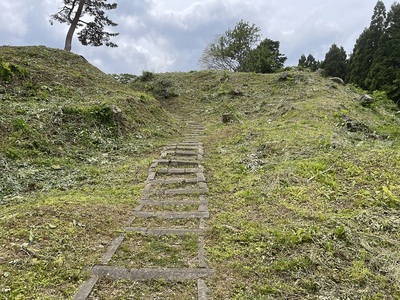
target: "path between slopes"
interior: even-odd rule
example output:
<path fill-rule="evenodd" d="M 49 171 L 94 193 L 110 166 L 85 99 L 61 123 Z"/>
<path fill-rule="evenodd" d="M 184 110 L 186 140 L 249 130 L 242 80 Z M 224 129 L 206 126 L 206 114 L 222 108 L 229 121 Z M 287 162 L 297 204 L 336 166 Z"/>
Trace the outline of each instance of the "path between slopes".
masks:
<path fill-rule="evenodd" d="M 204 128 L 199 124 L 192 122 L 186 122 L 188 132 L 184 137 L 181 142 L 166 146 L 162 150 L 159 159 L 155 160 L 150 167 L 141 198 L 124 227 L 123 231 L 111 244 L 102 257 L 99 264 L 92 268 L 90 277 L 81 285 L 74 296 L 73 300 L 98 299 L 95 293 L 100 280 L 106 279 L 111 281 L 124 280 L 133 281 L 140 284 L 150 280 L 163 280 L 169 282 L 195 281 L 193 296 L 200 300 L 206 300 L 210 298 L 205 279 L 215 273 L 208 267 L 204 255 L 204 233 L 205 219 L 209 216 L 207 195 L 208 189 L 204 173 L 204 152 L 201 140 L 204 135 Z M 168 243 L 159 247 L 167 253 L 161 253 L 158 248 L 153 245 L 157 243 Z M 183 299 L 178 295 L 174 295 L 174 299 Z M 174 248 L 181 253 L 174 253 Z M 156 254 L 150 249 L 156 249 Z"/>

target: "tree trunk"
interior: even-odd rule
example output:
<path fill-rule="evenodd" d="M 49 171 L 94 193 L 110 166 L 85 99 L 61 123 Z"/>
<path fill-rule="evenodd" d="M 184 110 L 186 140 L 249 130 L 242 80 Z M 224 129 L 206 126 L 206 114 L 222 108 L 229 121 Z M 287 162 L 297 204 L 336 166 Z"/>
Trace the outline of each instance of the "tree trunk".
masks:
<path fill-rule="evenodd" d="M 86 1 L 87 0 L 79 0 L 79 5 L 76 13 L 75 14 L 74 18 L 71 23 L 66 37 L 64 50 L 69 51 L 71 51 L 72 44 L 72 40 L 74 32 L 77 26 L 83 10 L 84 5 Z"/>

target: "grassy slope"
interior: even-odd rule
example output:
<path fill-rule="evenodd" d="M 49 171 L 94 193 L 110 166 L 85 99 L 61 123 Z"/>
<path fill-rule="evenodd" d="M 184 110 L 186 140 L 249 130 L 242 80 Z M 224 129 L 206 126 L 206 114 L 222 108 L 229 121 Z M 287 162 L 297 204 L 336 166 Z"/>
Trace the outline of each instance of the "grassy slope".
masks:
<path fill-rule="evenodd" d="M 112 151 L 123 146 L 128 138 L 136 138 L 135 145 L 148 144 L 144 139 L 155 135 L 168 136 L 175 131 L 173 123 L 155 99 L 143 93 L 137 93 L 120 84 L 85 61 L 82 57 L 67 52 L 41 47 L 0 47 L 0 55 L 5 63 L 13 63 L 28 72 L 22 79 L 14 78 L 10 83 L 2 82 L 0 109 L 2 113 L 0 120 L 0 163 L 7 168 L 9 159 L 24 162 L 28 158 L 41 166 L 48 157 L 47 166 L 70 166 L 70 160 L 92 161 L 97 154 Z M 20 170 L 17 174 L 11 170 L 8 177 L 4 173 L 0 179 L 5 186 L 0 191 L 0 197 L 18 191 L 29 189 L 31 173 L 36 171 L 28 168 L 26 173 Z M 119 138 L 117 125 L 114 121 L 112 110 L 115 106 L 122 109 L 123 120 L 120 128 L 124 138 Z M 51 183 L 51 187 L 70 184 L 67 182 Z M 44 174 L 44 181 L 48 183 L 53 176 Z M 26 178 L 25 183 L 20 181 L 21 173 Z M 33 178 L 39 186 L 38 188 L 43 188 L 37 178 Z"/>
<path fill-rule="evenodd" d="M 162 100 L 163 107 L 176 115 L 199 120 L 207 126 L 206 151 L 206 174 L 208 181 L 211 218 L 207 221 L 207 258 L 217 274 L 209 283 L 215 299 L 344 299 L 396 299 L 400 297 L 399 188 L 399 119 L 395 108 L 382 97 L 370 107 L 363 107 L 356 101 L 359 96 L 354 91 L 311 73 L 293 72 L 289 81 L 278 81 L 279 75 L 236 74 L 220 72 L 204 72 L 160 74 L 145 81 L 135 80 L 130 89 L 111 80 L 72 54 L 34 47 L 26 59 L 26 54 L 15 63 L 25 66 L 31 75 L 30 81 L 39 82 L 36 94 L 28 99 L 8 90 L 2 97 L 0 126 L 3 135 L 0 155 L 6 169 L 1 181 L 7 189 L 0 211 L 0 297 L 48 299 L 70 297 L 87 274 L 85 268 L 97 262 L 106 245 L 115 235 L 141 191 L 149 163 L 167 138 L 173 139 L 176 127 L 169 124 L 171 117 L 160 108 L 157 101 L 140 90 L 153 93 Z M 20 147 L 21 143 L 31 143 L 36 134 L 25 134 L 26 126 L 33 132 L 52 132 L 39 121 L 48 118 L 64 106 L 71 107 L 74 118 L 63 121 L 62 126 L 47 121 L 59 134 L 50 134 L 44 149 L 51 149 L 46 153 L 35 147 Z M 118 105 L 126 114 L 124 138 L 118 138 L 112 122 L 106 127 L 102 119 L 93 118 L 102 106 Z M 55 73 L 43 82 L 35 63 L 43 53 L 47 53 L 39 65 L 51 73 L 58 56 L 65 55 Z M 67 96 L 58 91 L 55 78 L 68 60 L 79 62 L 68 67 L 62 88 L 69 87 Z M 221 115 L 228 112 L 234 116 L 234 122 L 227 125 L 220 124 Z M 26 89 L 25 80 L 15 83 L 14 91 Z M 79 132 L 91 132 L 94 128 L 99 138 L 94 141 L 89 133 L 80 137 Z M 1 54 L 11 61 L 15 55 L 6 56 L 10 48 L 1 48 Z M 50 142 L 60 139 L 67 147 Z M 43 90 L 52 97 L 38 96 Z M 42 103 L 49 113 L 38 110 Z M 15 154 L 6 151 L 13 145 Z M 170 99 L 163 99 L 167 89 Z M 29 188 L 32 180 L 36 185 Z"/>
<path fill-rule="evenodd" d="M 108 243 L 114 238 L 122 223 L 128 219 L 129 210 L 140 195 L 149 164 L 159 151 L 159 146 L 178 134 L 177 123 L 159 104 L 152 96 L 134 91 L 93 67 L 81 57 L 64 51 L 42 47 L 0 47 L 0 56 L 3 66 L 13 70 L 15 75 L 6 82 L 0 80 L 0 295 L 0 299 L 62 299 L 70 297 L 87 274 L 86 269 L 98 261 Z M 123 119 L 121 126 L 122 135 L 118 134 L 117 123 L 113 120 L 112 109 L 115 105 L 122 110 Z"/>
<path fill-rule="evenodd" d="M 397 108 L 385 99 L 384 95 L 376 93 L 377 103 L 365 108 L 357 101 L 360 96 L 350 87 L 343 87 L 329 80 L 307 72 L 292 72 L 289 81 L 278 81 L 279 75 L 238 74 L 207 72 L 197 72 L 186 74 L 160 74 L 156 82 L 169 82 L 171 93 L 180 95 L 177 99 L 169 101 L 170 109 L 187 114 L 193 111 L 201 112 L 198 118 L 207 125 L 208 135 L 206 139 L 206 170 L 210 191 L 210 204 L 211 218 L 208 223 L 207 248 L 209 262 L 217 271 L 217 276 L 210 281 L 215 299 L 353 299 L 398 299 L 400 295 L 400 213 L 400 155 L 399 148 L 400 121 Z M 231 113 L 234 117 L 233 124 L 223 125 L 220 120 L 222 113 Z"/>

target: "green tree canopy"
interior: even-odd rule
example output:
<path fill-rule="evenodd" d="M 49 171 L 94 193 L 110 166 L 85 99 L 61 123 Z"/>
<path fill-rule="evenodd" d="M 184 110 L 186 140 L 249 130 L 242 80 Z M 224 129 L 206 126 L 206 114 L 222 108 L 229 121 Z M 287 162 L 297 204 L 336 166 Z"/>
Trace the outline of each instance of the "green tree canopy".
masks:
<path fill-rule="evenodd" d="M 304 68 L 310 69 L 311 71 L 315 71 L 319 68 L 321 63 L 315 59 L 313 55 L 311 54 L 310 53 L 307 57 L 303 54 L 302 54 L 298 62 L 298 66 Z"/>
<path fill-rule="evenodd" d="M 391 7 L 391 9 L 388 13 L 387 18 L 385 23 L 386 27 L 379 40 L 378 46 L 373 59 L 371 68 L 366 80 L 368 84 L 368 88 L 371 90 L 384 90 L 388 92 L 388 96 L 400 104 L 400 4 L 395 2 Z"/>
<path fill-rule="evenodd" d="M 326 53 L 324 61 L 322 62 L 321 66 L 325 71 L 328 76 L 339 77 L 343 79 L 346 78 L 348 65 L 347 56 L 346 52 L 343 47 L 339 47 L 334 43 L 330 48 L 328 52 Z"/>
<path fill-rule="evenodd" d="M 348 81 L 356 84 L 364 89 L 368 89 L 370 84 L 367 80 L 368 75 L 371 70 L 373 60 L 378 48 L 379 41 L 385 29 L 386 11 L 385 5 L 382 1 L 378 1 L 374 9 L 373 15 L 371 19 L 370 26 L 363 31 L 357 40 L 349 61 L 349 68 Z"/>
<path fill-rule="evenodd" d="M 115 3 L 107 3 L 107 0 L 63 0 L 64 6 L 59 12 L 51 16 L 52 19 L 61 23 L 65 23 L 69 25 L 69 29 L 66 37 L 64 50 L 71 51 L 73 35 L 77 27 L 82 27 L 82 30 L 78 34 L 79 41 L 84 45 L 100 46 L 105 45 L 111 47 L 117 47 L 117 45 L 110 41 L 110 37 L 118 35 L 118 33 L 113 33 L 105 31 L 105 26 L 117 26 L 117 24 L 110 20 L 105 14 L 105 10 L 115 9 L 118 5 Z"/>
<path fill-rule="evenodd" d="M 251 50 L 257 46 L 261 38 L 260 33 L 259 35 L 260 29 L 253 24 L 252 26 L 247 22 L 241 20 L 235 27 L 234 29 L 228 29 L 224 34 L 219 36 L 211 43 L 205 49 L 200 59 L 200 64 L 207 69 L 214 69 L 219 70 L 224 69 L 234 71 L 238 71 L 248 56 Z"/>
<path fill-rule="evenodd" d="M 277 71 L 283 67 L 287 57 L 279 52 L 279 48 L 280 44 L 279 41 L 275 41 L 268 39 L 264 39 L 256 48 L 250 52 L 247 58 L 240 67 L 239 71 L 249 72 L 264 73 L 272 73 Z"/>
<path fill-rule="evenodd" d="M 233 30 L 229 29 L 224 34 L 219 36 L 207 46 L 199 60 L 201 66 L 207 69 L 224 70 L 247 72 L 256 72 L 265 73 L 273 72 L 283 67 L 283 65 L 287 58 L 279 52 L 279 47 L 280 43 L 269 39 L 265 39 L 261 41 L 260 28 L 257 27 L 241 20 Z"/>
<path fill-rule="evenodd" d="M 305 55 L 303 54 L 302 54 L 298 61 L 298 66 L 301 67 L 306 68 L 306 61 L 307 59 Z"/>

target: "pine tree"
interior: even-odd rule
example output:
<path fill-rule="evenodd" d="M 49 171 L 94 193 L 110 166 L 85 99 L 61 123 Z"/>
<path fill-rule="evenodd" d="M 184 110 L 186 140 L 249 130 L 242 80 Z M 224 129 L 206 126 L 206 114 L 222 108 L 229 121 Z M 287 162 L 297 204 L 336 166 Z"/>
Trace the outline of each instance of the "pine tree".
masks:
<path fill-rule="evenodd" d="M 391 7 L 391 9 L 387 15 L 385 32 L 380 37 L 377 50 L 374 56 L 372 66 L 367 78 L 370 90 L 383 90 L 387 91 L 389 97 L 400 104 L 400 4 L 395 2 Z"/>
<path fill-rule="evenodd" d="M 115 9 L 117 7 L 116 3 L 111 4 L 107 3 L 107 0 L 63 0 L 65 6 L 58 12 L 50 17 L 53 19 L 61 23 L 65 23 L 69 25 L 69 29 L 66 37 L 64 50 L 71 51 L 72 39 L 74 33 L 77 27 L 84 27 L 78 34 L 79 41 L 84 45 L 100 46 L 105 45 L 111 47 L 117 47 L 117 45 L 110 41 L 110 37 L 118 35 L 118 33 L 111 33 L 104 30 L 104 26 L 117 26 L 117 24 L 110 20 L 105 14 L 105 10 Z M 87 19 L 83 17 L 88 16 Z"/>
<path fill-rule="evenodd" d="M 348 66 L 347 55 L 343 47 L 339 47 L 334 43 L 330 48 L 328 52 L 326 53 L 325 58 L 321 65 L 324 70 L 328 76 L 339 77 L 343 79 L 346 78 Z"/>
<path fill-rule="evenodd" d="M 305 68 L 307 68 L 306 63 L 307 59 L 305 55 L 303 53 L 298 61 L 298 67 Z"/>
<path fill-rule="evenodd" d="M 362 88 L 366 89 L 365 80 L 370 70 L 371 65 L 373 56 L 370 54 L 369 50 L 371 50 L 370 46 L 368 43 L 369 38 L 371 34 L 370 30 L 366 28 L 361 34 L 357 40 L 352 53 L 349 60 L 349 72 L 347 80 L 348 81 L 356 84 Z"/>
<path fill-rule="evenodd" d="M 349 72 L 348 81 L 356 84 L 365 89 L 369 89 L 371 83 L 368 79 L 368 75 L 371 70 L 373 60 L 378 48 L 379 41 L 385 29 L 386 11 L 385 5 L 382 1 L 378 1 L 374 9 L 373 15 L 371 18 L 370 26 L 363 31 L 357 40 L 350 58 L 349 67 Z"/>
<path fill-rule="evenodd" d="M 320 66 L 320 62 L 315 59 L 313 55 L 309 54 L 307 57 L 306 62 L 306 66 L 312 71 L 316 71 Z"/>
<path fill-rule="evenodd" d="M 312 71 L 316 71 L 320 66 L 320 62 L 316 60 L 312 54 L 310 54 L 306 57 L 303 53 L 298 62 L 298 66 L 304 68 L 310 69 Z"/>

